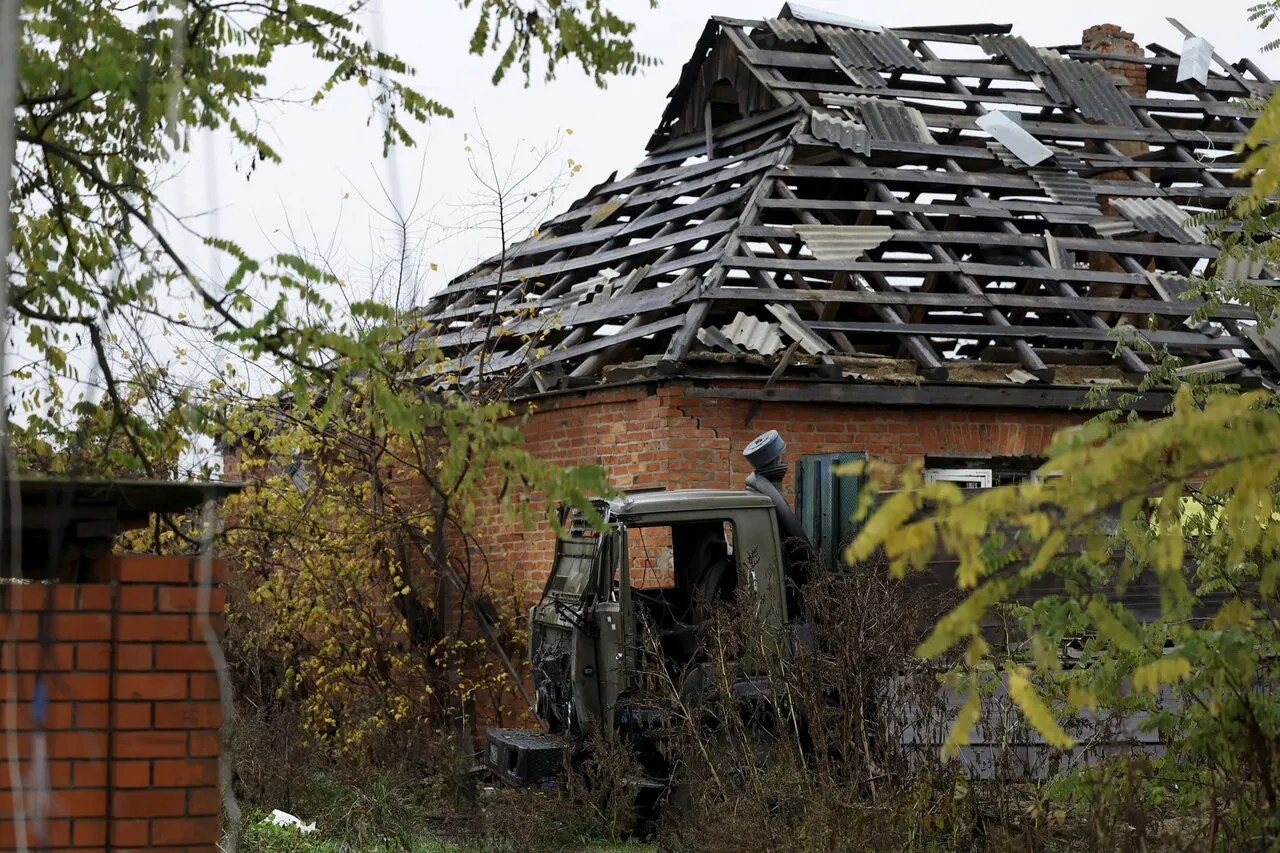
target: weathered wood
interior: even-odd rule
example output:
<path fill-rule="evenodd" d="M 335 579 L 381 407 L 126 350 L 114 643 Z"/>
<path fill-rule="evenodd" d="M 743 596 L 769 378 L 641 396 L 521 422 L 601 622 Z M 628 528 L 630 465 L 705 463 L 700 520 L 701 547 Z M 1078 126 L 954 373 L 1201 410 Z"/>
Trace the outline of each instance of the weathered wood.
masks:
<path fill-rule="evenodd" d="M 1025 119 L 1022 123 L 1022 127 L 1043 141 L 1057 139 L 1082 140 L 1106 139 L 1120 141 L 1166 142 L 1172 137 L 1175 141 L 1217 145 L 1229 148 L 1243 141 L 1244 135 L 1240 133 L 1217 131 L 1160 130 L 1100 124 L 1076 124 Z M 973 116 L 929 115 L 927 119 L 930 125 L 954 129 L 977 130 Z"/>
<path fill-rule="evenodd" d="M 845 353 L 911 355 L 925 379 L 945 377 L 948 364 L 938 353 L 975 340 L 1047 378 L 1055 359 L 1101 359 L 1137 376 L 1150 370 L 1151 359 L 1120 343 L 1112 324 L 1131 322 L 1152 345 L 1171 348 L 1195 367 L 1243 349 L 1244 373 L 1266 362 L 1242 330 L 1253 317 L 1245 305 L 1217 306 L 1205 327 L 1185 328 L 1197 305 L 1162 295 L 1151 272 L 1187 275 L 1197 261 L 1217 258 L 1216 246 L 1126 232 L 1122 240 L 1101 236 L 1117 218 L 1099 219 L 1096 198 L 1166 199 L 1193 209 L 1224 209 L 1247 183 L 1234 175 L 1241 156 L 1232 152 L 1255 118 L 1229 98 L 1266 84 L 1244 79 L 1245 64 L 1216 72 L 1205 86 L 1172 80 L 1179 58 L 1166 50 L 1138 64 L 1148 70 L 1149 91 L 1142 97 L 1123 96 L 1141 126 L 1117 127 L 1085 119 L 1072 103 L 1060 102 L 1054 79 L 1020 72 L 1007 58 L 939 59 L 930 44 L 976 44 L 972 29 L 899 32 L 925 64 L 924 71 L 879 71 L 885 87 L 867 87 L 845 75 L 825 45 L 762 47 L 745 31 L 763 24 L 725 18 L 706 27 L 640 168 L 620 180 L 612 177 L 542 228 L 540 236 L 507 249 L 500 259 L 492 259 L 430 301 L 430 317 L 443 331 L 436 340 L 473 380 L 479 365 L 524 369 L 536 358 L 516 341 L 529 334 L 551 347 L 540 374 L 516 373 L 517 391 L 593 384 L 619 359 L 651 364 L 649 376 L 699 374 L 689 355 L 701 329 L 728 321 L 739 310 L 766 320 L 783 306 L 792 335 L 834 344 Z M 865 98 L 911 106 L 929 127 L 932 141 L 863 138 L 848 128 L 842 144 L 865 151 L 862 157 L 812 133 L 809 115 L 819 103 L 832 113 Z M 1063 186 L 1064 205 L 1048 195 L 1052 182 L 1002 152 L 974 122 L 992 108 L 1019 111 L 1023 129 L 1059 153 L 1035 168 L 1074 171 L 1090 184 L 1084 192 Z M 792 223 L 889 227 L 888 238 L 857 256 L 856 240 L 843 252 L 837 240 L 810 258 Z M 738 84 L 748 116 L 733 122 L 713 122 L 706 100 L 706 60 Z M 822 368 L 796 354 L 791 367 L 744 355 L 743 359 L 782 383 Z M 963 405 L 1058 405 L 1064 392 L 1083 398 L 1084 390 L 1052 387 L 1055 397 L 997 397 L 979 404 L 962 388 Z M 628 277 L 588 296 L 583 283 L 607 267 Z M 902 135 L 896 129 L 870 126 L 871 136 Z M 1267 272 L 1258 285 L 1279 286 Z"/>
<path fill-rule="evenodd" d="M 846 403 L 863 405 L 908 406 L 953 406 L 959 408 L 1037 408 L 1049 410 L 1076 410 L 1087 407 L 1090 389 L 1037 386 L 982 387 L 939 384 L 898 385 L 848 382 L 839 384 L 813 383 L 798 387 L 764 389 L 716 385 L 691 389 L 691 395 L 709 398 L 773 401 L 796 403 Z M 1131 411 L 1156 414 L 1165 412 L 1172 400 L 1166 392 L 1146 392 L 1126 407 Z"/>
<path fill-rule="evenodd" d="M 905 323 L 888 327 L 880 323 L 849 321 L 828 322 L 816 321 L 810 324 L 815 330 L 840 331 L 852 334 L 912 334 L 934 338 L 971 339 L 984 340 L 988 338 L 1087 342 L 1121 344 L 1124 340 L 1111 329 L 1097 329 L 1078 327 L 1023 326 L 1000 326 L 978 323 Z M 1211 337 L 1200 333 L 1142 329 L 1134 331 L 1135 338 L 1176 349 L 1199 349 L 1215 351 L 1224 347 L 1248 347 L 1248 339 L 1231 336 Z"/>
<path fill-rule="evenodd" d="M 733 222 L 716 221 L 702 224 L 691 229 L 648 240 L 637 244 L 554 263 L 508 270 L 501 273 L 497 272 L 461 281 L 449 288 L 451 292 L 481 289 L 503 282 L 517 282 L 523 279 L 546 279 L 567 271 L 588 268 L 601 268 L 619 260 L 641 256 L 662 250 L 676 244 L 691 243 L 725 233 L 733 227 Z"/>
<path fill-rule="evenodd" d="M 1082 296 L 1068 297 L 1034 294 L 988 292 L 981 295 L 911 291 L 884 292 L 851 290 L 765 291 L 755 288 L 723 285 L 707 292 L 707 296 L 729 302 L 757 303 L 769 301 L 822 304 L 929 306 L 944 308 L 983 308 L 989 306 L 1026 309 L 1047 313 L 1076 310 L 1185 318 L 1194 314 L 1195 306 L 1186 302 L 1169 302 L 1157 299 Z M 1215 309 L 1210 318 L 1214 320 L 1254 320 L 1253 311 L 1243 306 L 1223 305 Z"/>
<path fill-rule="evenodd" d="M 963 273 L 977 277 L 1008 281 L 1032 280 L 1094 284 L 1125 284 L 1132 285 L 1145 283 L 1143 277 L 1135 274 L 1087 269 L 1057 269 L 1051 266 L 1018 266 L 974 262 L 892 261 L 829 260 L 805 258 L 801 259 L 775 258 L 764 256 L 755 258 L 742 257 L 730 259 L 731 267 L 742 269 L 790 270 L 829 274 L 842 271 L 864 273 L 920 276 L 932 273 Z M 1259 284 L 1268 284 L 1259 280 Z"/>
<path fill-rule="evenodd" d="M 641 208 L 657 201 L 674 199 L 687 195 L 695 195 L 699 191 L 722 184 L 726 189 L 768 167 L 774 162 L 772 158 L 766 156 L 745 161 L 729 169 L 683 183 L 635 193 L 629 196 L 621 210 Z M 546 227 L 582 221 L 590 217 L 601 205 L 594 205 L 587 208 L 574 209 L 546 222 Z"/>
<path fill-rule="evenodd" d="M 904 346 L 920 366 L 921 372 L 926 378 L 940 380 L 946 377 L 946 370 L 933 346 L 921 336 L 907 335 L 902 338 Z M 888 281 L 881 276 L 869 275 L 871 285 L 858 276 L 851 277 L 851 283 L 855 289 L 872 290 L 872 284 L 883 292 L 893 289 Z M 898 310 L 889 305 L 877 305 L 872 308 L 883 320 L 893 326 L 900 325 L 905 322 Z M 773 184 L 777 191 L 785 197 L 794 198 L 793 192 L 780 180 Z M 811 213 L 805 212 L 801 214 L 802 221 L 808 224 L 819 224 L 819 219 Z"/>
<path fill-rule="evenodd" d="M 1207 244 L 1187 244 L 1100 238 L 1061 237 L 1056 240 L 1063 249 L 1163 257 L 1205 258 L 1212 259 L 1218 257 L 1218 248 Z M 894 228 L 886 243 L 922 243 L 988 246 L 1012 246 L 1046 248 L 1046 240 L 1042 234 L 1022 234 L 1014 235 L 990 231 L 916 231 Z M 799 239 L 791 228 L 786 226 L 752 226 L 741 229 L 740 234 L 749 238 Z M 843 205 L 851 204 L 866 205 L 855 209 L 868 210 L 879 210 L 884 204 L 879 202 L 842 202 L 840 207 L 833 209 L 846 209 Z M 822 205 L 801 198 L 798 206 L 819 209 Z M 770 202 L 770 207 L 783 205 Z M 934 206 L 918 206 L 926 210 Z"/>

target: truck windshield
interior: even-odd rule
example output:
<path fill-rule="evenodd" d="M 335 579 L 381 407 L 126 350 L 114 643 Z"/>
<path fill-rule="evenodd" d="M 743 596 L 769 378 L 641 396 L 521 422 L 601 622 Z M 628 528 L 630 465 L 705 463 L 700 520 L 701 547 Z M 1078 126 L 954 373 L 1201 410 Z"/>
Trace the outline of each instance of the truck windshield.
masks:
<path fill-rule="evenodd" d="M 581 598 L 587 591 L 598 545 L 600 541 L 598 534 L 592 530 L 572 531 L 557 539 L 555 559 L 548 592 L 556 597 L 573 598 Z"/>

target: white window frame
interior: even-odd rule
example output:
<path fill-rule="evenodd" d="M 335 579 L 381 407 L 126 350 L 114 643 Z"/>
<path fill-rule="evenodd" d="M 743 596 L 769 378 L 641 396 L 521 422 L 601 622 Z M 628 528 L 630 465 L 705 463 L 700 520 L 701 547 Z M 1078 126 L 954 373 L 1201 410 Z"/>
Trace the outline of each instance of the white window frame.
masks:
<path fill-rule="evenodd" d="M 976 488 L 991 488 L 993 484 L 993 473 L 991 469 L 931 468 L 924 471 L 925 482 L 929 484 L 942 481 L 958 483 L 963 487 Z"/>

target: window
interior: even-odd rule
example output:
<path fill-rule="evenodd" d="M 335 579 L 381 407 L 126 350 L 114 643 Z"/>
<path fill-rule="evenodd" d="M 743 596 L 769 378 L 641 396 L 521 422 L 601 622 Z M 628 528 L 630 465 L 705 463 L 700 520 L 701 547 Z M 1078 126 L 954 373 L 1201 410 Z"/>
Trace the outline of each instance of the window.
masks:
<path fill-rule="evenodd" d="M 1042 458 L 1033 456 L 966 455 L 958 454 L 932 454 L 925 457 L 924 471 L 926 482 L 948 481 L 957 483 L 961 488 L 988 488 L 1024 482 L 1034 479 L 1035 472 L 1044 463 Z"/>
<path fill-rule="evenodd" d="M 991 469 L 964 468 L 929 468 L 924 471 L 925 483 L 948 482 L 953 482 L 966 489 L 977 488 L 991 488 L 993 483 L 993 473 Z"/>

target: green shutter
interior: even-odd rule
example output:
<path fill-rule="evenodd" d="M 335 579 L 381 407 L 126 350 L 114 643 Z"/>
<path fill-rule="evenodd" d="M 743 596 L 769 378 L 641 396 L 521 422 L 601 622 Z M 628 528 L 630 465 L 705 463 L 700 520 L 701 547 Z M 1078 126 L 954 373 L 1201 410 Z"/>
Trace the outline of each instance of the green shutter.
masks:
<path fill-rule="evenodd" d="M 831 569 L 841 565 L 843 551 L 857 532 L 853 517 L 856 511 L 863 477 L 839 476 L 834 473 L 835 467 L 847 462 L 865 458 L 863 453 L 805 454 L 799 461 L 796 485 L 796 512 L 803 528 L 813 544 L 823 552 Z"/>

